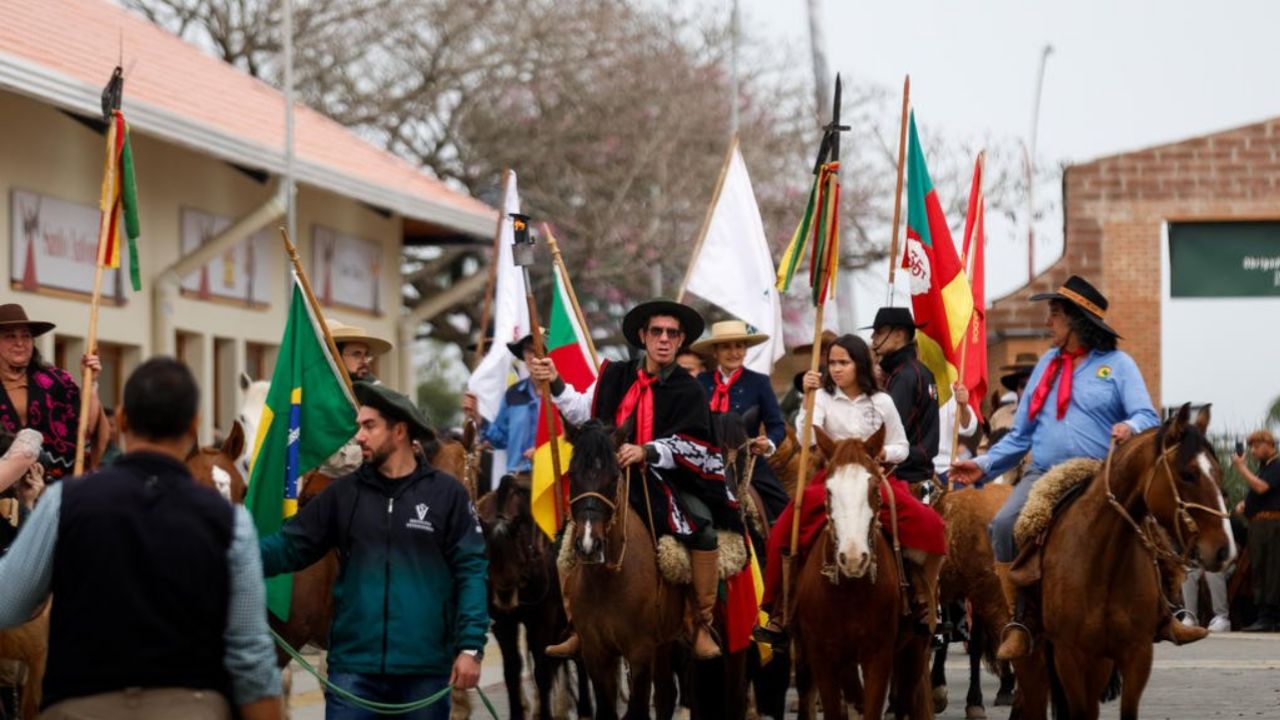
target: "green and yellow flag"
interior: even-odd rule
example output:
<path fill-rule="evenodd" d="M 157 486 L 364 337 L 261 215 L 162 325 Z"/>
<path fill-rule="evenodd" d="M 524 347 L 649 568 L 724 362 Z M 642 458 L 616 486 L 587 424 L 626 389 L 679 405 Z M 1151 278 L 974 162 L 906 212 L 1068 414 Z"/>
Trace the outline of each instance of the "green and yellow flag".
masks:
<path fill-rule="evenodd" d="M 355 401 L 340 368 L 327 347 L 320 319 L 307 300 L 295 274 L 289 315 L 255 442 L 246 506 L 253 518 L 260 538 L 275 533 L 297 511 L 298 481 L 306 473 L 318 467 L 354 436 L 357 430 Z M 267 580 L 268 610 L 283 620 L 288 620 L 292 583 L 291 574 Z"/>

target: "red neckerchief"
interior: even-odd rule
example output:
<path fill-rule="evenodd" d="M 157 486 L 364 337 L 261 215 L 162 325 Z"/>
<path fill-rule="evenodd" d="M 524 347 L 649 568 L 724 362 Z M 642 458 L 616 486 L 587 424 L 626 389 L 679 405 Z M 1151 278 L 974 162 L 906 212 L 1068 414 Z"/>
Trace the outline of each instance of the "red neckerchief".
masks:
<path fill-rule="evenodd" d="M 636 417 L 635 436 L 635 444 L 642 445 L 653 440 L 654 408 L 652 385 L 657 380 L 656 376 L 648 374 L 643 368 L 638 368 L 635 382 L 628 390 L 617 410 L 615 418 L 616 425 L 621 427 L 634 412 Z"/>
<path fill-rule="evenodd" d="M 710 400 L 710 411 L 720 413 L 727 413 L 730 409 L 729 392 L 734 383 L 739 379 L 744 369 L 740 367 L 729 376 L 727 382 L 723 378 L 723 374 L 717 369 L 713 375 L 715 387 L 713 394 Z"/>
<path fill-rule="evenodd" d="M 1057 399 L 1057 417 L 1060 421 L 1065 415 L 1069 406 L 1075 359 L 1087 355 L 1087 350 L 1081 349 L 1071 354 L 1062 349 L 1050 362 L 1030 400 L 1028 419 L 1033 421 L 1044 405 L 1057 377 L 1060 372 L 1062 376 Z"/>

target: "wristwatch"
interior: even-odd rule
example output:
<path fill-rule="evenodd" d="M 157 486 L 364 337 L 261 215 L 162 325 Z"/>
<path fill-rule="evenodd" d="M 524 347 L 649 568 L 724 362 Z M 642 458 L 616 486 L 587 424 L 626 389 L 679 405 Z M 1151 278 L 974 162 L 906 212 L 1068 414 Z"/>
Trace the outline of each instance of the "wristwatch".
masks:
<path fill-rule="evenodd" d="M 483 662 L 484 653 L 483 649 L 463 649 L 460 653 L 470 656 L 478 663 Z"/>

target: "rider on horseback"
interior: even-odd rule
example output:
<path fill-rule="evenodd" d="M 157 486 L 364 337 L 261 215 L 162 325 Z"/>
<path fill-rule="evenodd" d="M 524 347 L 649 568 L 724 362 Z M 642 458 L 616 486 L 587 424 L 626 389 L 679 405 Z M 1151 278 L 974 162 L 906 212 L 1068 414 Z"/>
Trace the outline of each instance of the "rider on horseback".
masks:
<path fill-rule="evenodd" d="M 1118 443 L 1159 424 L 1139 367 L 1129 355 L 1116 349 L 1117 334 L 1104 320 L 1109 301 L 1086 280 L 1072 275 L 1057 292 L 1034 295 L 1032 301 L 1049 300 L 1047 321 L 1053 348 L 1040 359 L 1026 386 L 1035 390 L 1021 397 L 1012 431 L 993 446 L 985 457 L 955 463 L 950 476 L 958 483 L 971 484 L 987 477 L 996 477 L 1016 466 L 1029 451 L 1033 462 L 989 527 L 999 577 L 1014 620 L 1007 628 L 997 655 L 1003 661 L 1027 656 L 1031 646 L 1030 632 L 1024 623 L 1027 592 L 1012 582 L 1009 571 L 1017 555 L 1013 536 L 1015 523 L 1037 480 L 1055 465 L 1076 457 L 1105 458 L 1112 438 Z M 1167 621 L 1162 626 L 1170 639 L 1179 645 L 1203 638 L 1205 630 Z"/>
<path fill-rule="evenodd" d="M 346 324 L 331 318 L 325 318 L 326 325 L 338 351 L 337 360 L 342 363 L 350 379 L 355 382 L 381 383 L 372 372 L 372 364 L 377 357 L 390 351 L 393 346 L 389 341 L 372 335 L 362 328 Z M 361 448 L 354 437 L 317 468 L 320 473 L 331 478 L 341 477 L 358 469 L 363 461 Z"/>
<path fill-rule="evenodd" d="M 550 383 L 554 402 L 569 423 L 580 425 L 593 417 L 620 427 L 633 420 L 632 440 L 618 448 L 620 466 L 642 465 L 653 495 L 654 532 L 672 534 L 689 548 L 697 623 L 693 652 L 698 659 L 710 659 L 722 654 L 710 631 L 719 582 L 717 526 L 733 527 L 737 522 L 736 501 L 718 470 L 720 458 L 709 445 L 710 428 L 707 398 L 698 382 L 675 362 L 678 351 L 703 332 L 705 324 L 698 312 L 680 303 L 655 299 L 633 308 L 623 319 L 623 333 L 629 343 L 645 351 L 641 358 L 603 365 L 597 382 L 582 394 L 562 381 L 551 358 L 533 359 L 528 366 L 535 381 Z M 549 655 L 564 657 L 576 655 L 580 645 L 575 631 L 565 642 L 546 648 Z M 643 508 L 644 498 L 642 482 L 633 485 L 631 503 Z M 569 609 L 569 592 L 564 593 L 567 613 Z"/>

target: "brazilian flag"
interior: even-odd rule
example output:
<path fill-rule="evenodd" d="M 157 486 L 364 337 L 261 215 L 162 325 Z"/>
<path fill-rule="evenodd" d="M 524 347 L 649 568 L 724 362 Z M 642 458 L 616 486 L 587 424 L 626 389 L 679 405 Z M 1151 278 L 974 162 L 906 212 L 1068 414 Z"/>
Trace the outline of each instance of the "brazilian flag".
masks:
<path fill-rule="evenodd" d="M 327 347 L 320 319 L 309 304 L 295 275 L 290 310 L 254 447 L 246 506 L 253 518 L 260 538 L 274 533 L 297 511 L 298 481 L 306 473 L 318 467 L 356 434 L 356 404 L 339 367 Z M 268 609 L 283 621 L 289 618 L 292 576 L 286 575 L 267 580 Z"/>

